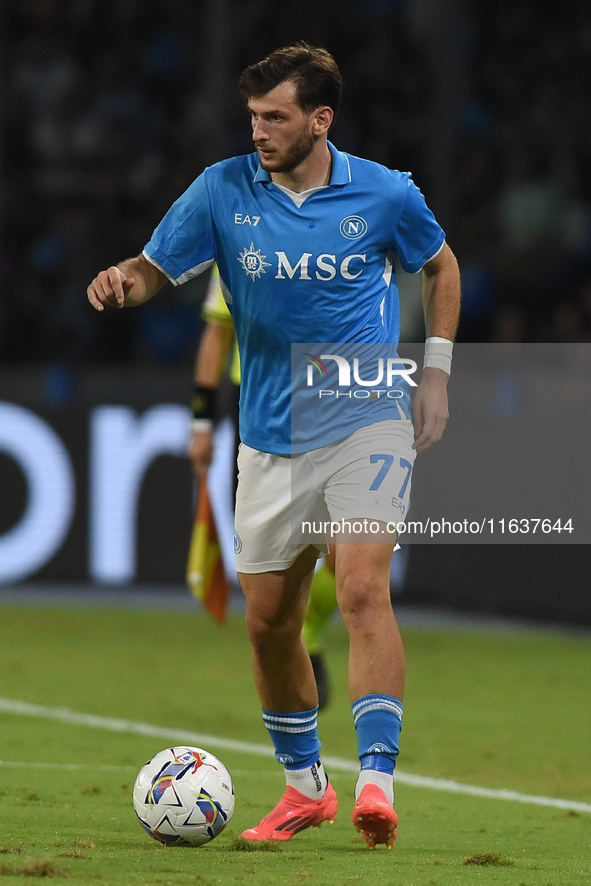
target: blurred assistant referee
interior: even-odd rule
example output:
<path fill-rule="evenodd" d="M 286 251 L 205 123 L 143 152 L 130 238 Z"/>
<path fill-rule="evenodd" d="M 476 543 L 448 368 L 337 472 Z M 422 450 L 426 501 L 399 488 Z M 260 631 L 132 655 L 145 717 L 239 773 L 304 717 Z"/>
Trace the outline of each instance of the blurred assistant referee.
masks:
<path fill-rule="evenodd" d="M 178 286 L 216 263 L 235 325 L 241 363 L 239 482 L 236 509 L 236 567 L 247 602 L 246 622 L 253 653 L 255 679 L 265 722 L 286 776 L 286 792 L 273 811 L 241 836 L 252 841 L 287 840 L 300 831 L 334 818 L 339 803 L 322 765 L 317 727 L 317 693 L 311 665 L 301 633 L 315 560 L 326 551 L 325 538 L 310 544 L 292 539 L 292 462 L 305 466 L 301 474 L 313 479 L 298 506 L 305 520 L 324 512 L 332 522 L 371 518 L 376 527 L 388 526 L 393 513 L 406 514 L 414 457 L 440 439 L 448 418 L 447 385 L 459 312 L 460 283 L 457 263 L 444 235 L 411 176 L 341 152 L 327 138 L 340 101 L 342 80 L 334 59 L 326 50 L 301 43 L 277 50 L 242 73 L 238 86 L 250 112 L 255 153 L 226 160 L 207 168 L 169 210 L 141 254 L 99 273 L 87 290 L 94 308 L 135 306 L 153 297 L 168 280 Z M 337 600 L 350 637 L 349 688 L 360 761 L 352 819 L 369 847 L 393 845 L 396 835 L 393 782 L 402 718 L 405 666 L 403 646 L 390 602 L 389 568 L 396 535 L 336 539 Z M 412 403 L 380 400 L 350 413 L 346 424 L 330 421 L 298 428 L 294 446 L 291 409 L 291 351 L 293 343 L 334 342 L 354 347 L 397 342 L 399 308 L 393 269 L 396 260 L 407 273 L 422 273 L 427 338 L 423 373 Z"/>

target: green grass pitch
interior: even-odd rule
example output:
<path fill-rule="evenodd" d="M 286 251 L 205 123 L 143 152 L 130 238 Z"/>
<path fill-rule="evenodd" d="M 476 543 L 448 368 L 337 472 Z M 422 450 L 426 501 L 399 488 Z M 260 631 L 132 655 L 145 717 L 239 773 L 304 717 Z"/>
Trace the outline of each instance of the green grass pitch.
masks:
<path fill-rule="evenodd" d="M 286 844 L 245 851 L 237 836 L 273 807 L 283 790 L 283 774 L 272 758 L 209 746 L 232 771 L 237 799 L 233 820 L 213 843 L 200 849 L 163 847 L 148 838 L 134 818 L 130 790 L 140 765 L 170 742 L 159 738 L 0 711 L 0 886 L 22 886 L 43 877 L 75 884 L 122 886 L 244 884 L 398 886 L 587 886 L 591 880 L 591 814 L 398 784 L 399 839 L 393 853 L 382 847 L 370 853 L 350 823 L 354 773 L 328 770 L 341 802 L 336 824 L 300 834 Z M 589 700 L 590 640 L 533 632 L 493 632 L 404 630 L 409 670 L 399 769 L 406 773 L 587 803 L 591 802 L 591 706 Z M 5 607 L 0 608 L 0 697 L 36 704 L 268 745 L 251 676 L 250 655 L 243 624 L 237 616 L 221 628 L 204 614 L 85 608 L 63 610 Z M 346 688 L 347 640 L 341 624 L 334 623 L 327 636 L 327 657 L 333 681 L 333 701 L 319 719 L 324 755 L 356 760 L 356 746 Z"/>

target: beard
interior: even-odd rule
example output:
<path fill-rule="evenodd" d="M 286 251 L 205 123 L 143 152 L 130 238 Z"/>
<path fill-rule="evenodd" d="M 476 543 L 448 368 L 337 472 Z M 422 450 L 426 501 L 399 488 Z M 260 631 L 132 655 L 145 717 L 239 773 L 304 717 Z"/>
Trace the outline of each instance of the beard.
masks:
<path fill-rule="evenodd" d="M 307 159 L 311 153 L 317 140 L 313 134 L 303 131 L 298 137 L 283 154 L 274 154 L 273 158 L 269 160 L 259 157 L 260 164 L 263 169 L 273 172 L 291 172 Z"/>

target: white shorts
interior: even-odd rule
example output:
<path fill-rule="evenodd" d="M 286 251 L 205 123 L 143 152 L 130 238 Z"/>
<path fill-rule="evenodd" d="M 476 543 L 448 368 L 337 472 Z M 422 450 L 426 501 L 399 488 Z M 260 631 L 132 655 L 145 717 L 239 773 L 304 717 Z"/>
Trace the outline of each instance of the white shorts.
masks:
<path fill-rule="evenodd" d="M 236 568 L 238 572 L 257 573 L 286 570 L 306 547 L 315 544 L 321 556 L 328 552 L 327 536 L 337 543 L 339 539 L 351 541 L 383 543 L 396 540 L 396 526 L 403 523 L 409 507 L 412 469 L 416 454 L 412 447 L 414 437 L 412 421 L 403 419 L 380 422 L 360 429 L 341 441 L 291 458 L 262 452 L 241 444 L 238 459 L 239 475 L 235 519 L 235 542 Z"/>

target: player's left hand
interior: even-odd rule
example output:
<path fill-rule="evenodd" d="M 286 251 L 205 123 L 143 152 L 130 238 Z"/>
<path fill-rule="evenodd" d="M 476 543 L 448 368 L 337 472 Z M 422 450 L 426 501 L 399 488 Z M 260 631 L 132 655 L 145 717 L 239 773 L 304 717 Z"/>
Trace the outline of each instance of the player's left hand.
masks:
<path fill-rule="evenodd" d="M 415 438 L 413 448 L 419 453 L 428 449 L 442 437 L 449 416 L 448 407 L 447 384 L 449 377 L 443 370 L 432 368 L 425 368 L 423 373 L 421 381 L 416 389 L 411 411 Z"/>

